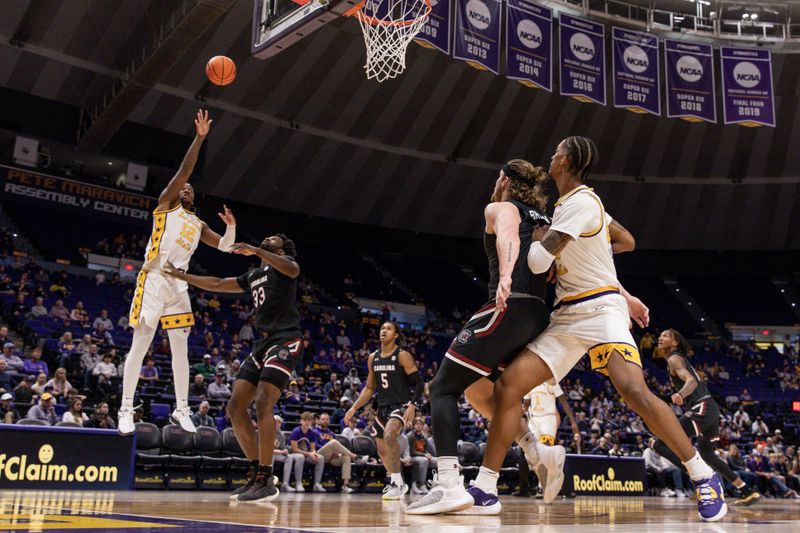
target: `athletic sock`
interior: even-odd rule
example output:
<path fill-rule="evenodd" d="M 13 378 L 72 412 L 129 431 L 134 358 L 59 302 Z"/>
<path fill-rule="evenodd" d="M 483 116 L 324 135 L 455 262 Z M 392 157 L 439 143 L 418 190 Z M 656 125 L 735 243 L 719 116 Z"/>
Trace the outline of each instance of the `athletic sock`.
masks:
<path fill-rule="evenodd" d="M 499 478 L 499 473 L 482 466 L 481 466 L 477 477 L 473 485 L 487 493 L 497 494 L 497 482 Z"/>
<path fill-rule="evenodd" d="M 266 476 L 267 478 L 272 477 L 273 471 L 273 467 L 270 463 L 270 465 L 260 465 L 259 463 L 258 470 L 258 474 L 260 474 Z"/>
<path fill-rule="evenodd" d="M 390 483 L 394 483 L 397 487 L 402 487 L 404 483 L 401 473 L 391 473 L 390 476 Z"/>
<path fill-rule="evenodd" d="M 700 456 L 696 451 L 693 457 L 683 463 L 687 470 L 691 479 L 695 481 L 712 477 L 714 472 L 710 467 Z"/>
<path fill-rule="evenodd" d="M 540 455 L 538 451 L 537 446 L 539 443 L 535 436 L 529 431 L 527 431 L 519 438 L 518 443 L 523 449 L 528 463 L 534 466 L 538 465 L 540 459 Z"/>
<path fill-rule="evenodd" d="M 459 478 L 459 467 L 458 458 L 454 456 L 443 456 L 438 458 L 438 478 L 444 480 L 451 480 Z"/>

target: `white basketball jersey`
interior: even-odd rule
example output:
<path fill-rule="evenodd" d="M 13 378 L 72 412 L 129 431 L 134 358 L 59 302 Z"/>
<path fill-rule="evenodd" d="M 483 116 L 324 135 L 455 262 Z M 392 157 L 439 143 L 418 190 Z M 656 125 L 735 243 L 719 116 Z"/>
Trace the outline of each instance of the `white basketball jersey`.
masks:
<path fill-rule="evenodd" d="M 530 400 L 530 404 L 528 408 L 528 416 L 532 418 L 550 415 L 555 415 L 556 411 L 556 398 L 563 395 L 563 391 L 558 384 L 552 385 L 548 383 L 543 383 L 530 391 L 524 398 Z"/>
<path fill-rule="evenodd" d="M 202 227 L 202 223 L 199 217 L 179 206 L 168 211 L 153 212 L 153 228 L 145 257 L 145 270 L 160 270 L 168 262 L 178 269 L 187 269 L 191 258 L 199 243 Z"/>
<path fill-rule="evenodd" d="M 619 288 L 610 240 L 609 226 L 612 219 L 605 211 L 600 199 L 588 186 L 582 185 L 561 197 L 556 204 L 551 229 L 571 236 L 575 240 L 568 243 L 555 258 L 557 271 L 556 302 L 573 303 L 589 297 Z"/>

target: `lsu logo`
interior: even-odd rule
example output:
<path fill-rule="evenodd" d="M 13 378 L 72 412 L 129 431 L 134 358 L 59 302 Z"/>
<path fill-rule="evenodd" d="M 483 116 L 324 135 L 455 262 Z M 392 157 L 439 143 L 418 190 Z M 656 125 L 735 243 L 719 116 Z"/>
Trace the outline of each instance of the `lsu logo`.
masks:
<path fill-rule="evenodd" d="M 633 72 L 640 73 L 646 71 L 649 66 L 649 60 L 646 52 L 641 47 L 633 45 L 626 48 L 623 54 L 623 60 L 626 67 Z"/>
<path fill-rule="evenodd" d="M 698 59 L 693 56 L 685 55 L 679 58 L 676 64 L 676 68 L 679 75 L 682 79 L 690 83 L 695 83 L 701 79 L 704 73 L 702 65 Z"/>
<path fill-rule="evenodd" d="M 582 33 L 575 33 L 570 40 L 570 49 L 574 56 L 583 61 L 589 61 L 593 59 L 595 55 L 595 48 L 591 39 L 586 35 Z"/>
<path fill-rule="evenodd" d="M 528 19 L 522 19 L 517 26 L 517 35 L 522 44 L 531 49 L 535 49 L 541 46 L 543 42 L 543 37 L 539 27 L 532 21 Z"/>
<path fill-rule="evenodd" d="M 466 6 L 468 20 L 471 25 L 480 30 L 486 29 L 491 23 L 491 15 L 487 6 L 479 0 L 470 0 Z"/>
<path fill-rule="evenodd" d="M 469 339 L 473 333 L 469 330 L 464 329 L 460 332 L 457 337 L 457 342 L 462 343 L 460 344 L 466 343 Z"/>
<path fill-rule="evenodd" d="M 745 88 L 752 88 L 758 85 L 761 80 L 761 74 L 759 68 L 754 64 L 750 62 L 742 62 L 737 64 L 733 71 L 734 79 L 739 85 Z"/>

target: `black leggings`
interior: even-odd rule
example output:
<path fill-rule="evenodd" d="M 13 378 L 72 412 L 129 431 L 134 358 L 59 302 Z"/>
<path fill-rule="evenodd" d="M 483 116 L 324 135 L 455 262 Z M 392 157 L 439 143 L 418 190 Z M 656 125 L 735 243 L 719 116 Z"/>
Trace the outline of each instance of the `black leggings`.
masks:
<path fill-rule="evenodd" d="M 438 457 L 458 457 L 457 443 L 461 436 L 461 425 L 458 407 L 458 400 L 468 387 L 483 376 L 445 357 L 441 366 L 430 386 L 432 429 L 436 449 Z"/>
<path fill-rule="evenodd" d="M 720 474 L 728 481 L 732 483 L 739 477 L 730 467 L 726 462 L 716 455 L 715 451 L 716 445 L 703 436 L 697 436 L 698 450 L 701 457 L 712 469 Z M 662 441 L 659 439 L 654 443 L 654 448 L 657 453 L 671 462 L 686 472 L 686 468 L 677 455 Z M 693 425 L 690 419 L 682 415 L 679 420 L 687 436 L 691 437 L 695 436 Z"/>

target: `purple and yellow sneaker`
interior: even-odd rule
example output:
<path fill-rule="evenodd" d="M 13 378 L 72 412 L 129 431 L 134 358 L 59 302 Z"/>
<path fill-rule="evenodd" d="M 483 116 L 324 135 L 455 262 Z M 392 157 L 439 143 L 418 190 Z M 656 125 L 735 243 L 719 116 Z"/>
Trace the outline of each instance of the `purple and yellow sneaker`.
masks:
<path fill-rule="evenodd" d="M 709 478 L 693 481 L 697 498 L 698 510 L 701 520 L 708 522 L 712 522 L 720 520 L 727 514 L 727 504 L 725 503 L 723 487 L 718 474 L 715 473 Z"/>
<path fill-rule="evenodd" d="M 485 492 L 481 489 L 473 485 L 466 490 L 472 497 L 474 501 L 473 506 L 463 510 L 449 513 L 447 514 L 470 515 L 499 515 L 502 509 L 502 506 L 497 495 Z"/>

